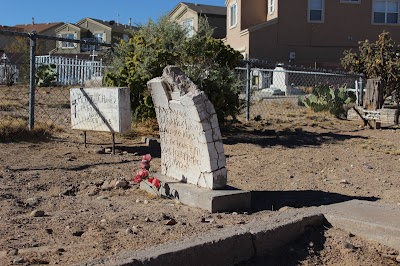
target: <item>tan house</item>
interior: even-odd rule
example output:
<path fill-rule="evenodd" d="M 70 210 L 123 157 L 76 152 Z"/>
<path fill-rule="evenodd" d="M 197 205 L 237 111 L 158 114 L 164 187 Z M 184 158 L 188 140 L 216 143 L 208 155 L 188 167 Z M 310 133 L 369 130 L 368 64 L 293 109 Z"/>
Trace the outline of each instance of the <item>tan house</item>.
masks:
<path fill-rule="evenodd" d="M 173 10 L 169 15 L 170 20 L 175 20 L 184 27 L 188 29 L 188 36 L 192 36 L 198 29 L 199 18 L 202 17 L 207 18 L 209 24 L 214 28 L 214 32 L 213 37 L 221 39 L 226 37 L 226 8 L 223 6 L 216 6 L 199 4 L 183 2 L 180 2 Z"/>
<path fill-rule="evenodd" d="M 46 23 L 40 23 L 36 24 L 33 19 L 31 24 L 19 24 L 12 27 L 8 27 L 8 30 L 14 31 L 25 32 L 30 33 L 34 31 L 38 34 L 50 36 L 55 36 L 55 29 L 64 24 L 62 22 Z M 46 54 L 51 50 L 55 48 L 55 42 L 52 42 L 43 40 L 39 40 L 37 46 L 37 53 L 42 53 Z M 16 43 L 25 43 L 20 39 L 26 37 L 18 37 L 14 36 L 12 37 L 8 37 L 6 46 L 11 47 L 11 42 Z M 1 43 L 2 36 L 0 36 L 0 41 Z M 7 26 L 2 28 L 7 29 Z"/>
<path fill-rule="evenodd" d="M 243 54 L 246 58 L 267 60 L 273 62 L 287 63 L 291 62 L 295 64 L 322 67 L 339 67 L 341 58 L 344 50 L 357 47 L 359 41 L 367 39 L 374 41 L 383 30 L 388 31 L 396 42 L 400 44 L 400 0 L 250 0 L 226 0 L 227 15 L 227 30 L 226 43 Z"/>
<path fill-rule="evenodd" d="M 84 18 L 75 24 L 71 23 L 67 23 L 56 29 L 56 36 L 71 39 L 77 39 L 95 41 L 102 43 L 115 43 L 122 39 L 127 40 L 130 35 L 130 31 L 136 29 L 135 27 L 114 22 L 115 21 L 106 21 L 90 18 Z M 66 42 L 57 42 L 57 46 L 53 53 L 77 54 L 78 53 L 89 53 L 94 50 L 99 50 L 103 49 L 99 46 L 88 45 Z"/>
<path fill-rule="evenodd" d="M 32 20 L 32 24 L 19 24 L 14 26 L 14 27 L 22 29 L 25 32 L 29 32 L 36 31 L 37 34 L 40 34 L 50 36 L 56 36 L 55 30 L 59 27 L 64 24 L 63 22 L 43 23 L 36 23 L 33 21 Z"/>

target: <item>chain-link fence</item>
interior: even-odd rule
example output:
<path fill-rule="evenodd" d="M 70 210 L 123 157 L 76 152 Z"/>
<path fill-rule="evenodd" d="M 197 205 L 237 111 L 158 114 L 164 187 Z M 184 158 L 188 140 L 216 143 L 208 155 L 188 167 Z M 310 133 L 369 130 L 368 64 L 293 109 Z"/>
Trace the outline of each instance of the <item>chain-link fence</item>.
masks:
<path fill-rule="evenodd" d="M 64 130 L 70 128 L 70 88 L 77 87 L 98 87 L 103 85 L 103 78 L 111 51 L 111 45 L 95 39 L 79 40 L 40 35 L 39 34 L 14 31 L 0 30 L 0 132 L 8 131 L 13 132 L 35 127 L 57 127 Z"/>
<path fill-rule="evenodd" d="M 112 46 L 95 39 L 73 39 L 47 36 L 31 33 L 4 30 L 0 30 L 0 131 L 21 129 L 25 130 L 34 126 L 54 127 L 66 130 L 71 128 L 70 113 L 70 88 L 77 87 L 84 88 L 102 86 L 105 72 L 110 63 L 112 52 Z M 244 62 L 243 66 L 235 70 L 241 82 L 241 89 L 240 98 L 246 103 L 242 113 L 247 120 L 265 118 L 269 116 L 289 116 L 305 108 L 300 104 L 299 97 L 310 93 L 315 86 L 322 84 L 337 87 L 345 87 L 350 91 L 357 91 L 363 83 L 362 77 L 352 75 L 316 70 L 277 66 L 270 65 L 253 60 Z"/>
<path fill-rule="evenodd" d="M 236 68 L 236 72 L 240 81 L 241 90 L 240 97 L 245 103 L 243 114 L 248 120 L 265 118 L 269 116 L 280 116 L 283 118 L 301 112 L 305 108 L 302 102 L 302 98 L 306 95 L 311 93 L 316 86 L 323 86 L 325 85 L 336 88 L 345 88 L 350 92 L 356 93 L 358 99 L 359 93 L 364 83 L 363 77 L 359 75 L 351 75 L 346 73 L 325 71 L 323 70 L 298 68 L 287 66 L 275 66 L 268 64 L 257 64 L 257 61 L 245 61 L 244 66 Z"/>

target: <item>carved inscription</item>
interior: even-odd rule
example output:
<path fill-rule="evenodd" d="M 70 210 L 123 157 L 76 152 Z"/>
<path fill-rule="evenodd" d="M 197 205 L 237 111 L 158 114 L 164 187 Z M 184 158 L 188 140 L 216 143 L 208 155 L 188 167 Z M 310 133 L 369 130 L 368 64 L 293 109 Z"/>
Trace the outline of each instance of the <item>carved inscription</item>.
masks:
<path fill-rule="evenodd" d="M 226 162 L 217 117 L 213 106 L 204 93 L 198 90 L 197 86 L 192 83 L 184 74 L 181 70 L 175 67 L 167 67 L 162 77 L 154 79 L 147 83 L 151 91 L 159 126 L 161 146 L 161 173 L 174 178 L 180 181 L 211 189 L 223 188 L 226 184 L 227 179 L 226 174 Z"/>
<path fill-rule="evenodd" d="M 78 129 L 88 131 L 99 131 L 123 133 L 130 131 L 130 120 L 131 122 L 130 108 L 129 89 L 125 88 L 99 88 L 87 89 L 80 88 L 76 89 L 71 89 L 70 93 L 71 99 L 71 125 L 73 129 Z"/>
<path fill-rule="evenodd" d="M 179 168 L 183 170 L 188 170 L 193 165 L 200 166 L 201 164 L 200 141 L 204 134 L 201 125 L 195 124 L 189 119 L 186 116 L 186 112 L 168 109 L 159 109 L 160 125 L 160 140 L 162 144 L 162 152 L 165 156 L 166 166 Z"/>

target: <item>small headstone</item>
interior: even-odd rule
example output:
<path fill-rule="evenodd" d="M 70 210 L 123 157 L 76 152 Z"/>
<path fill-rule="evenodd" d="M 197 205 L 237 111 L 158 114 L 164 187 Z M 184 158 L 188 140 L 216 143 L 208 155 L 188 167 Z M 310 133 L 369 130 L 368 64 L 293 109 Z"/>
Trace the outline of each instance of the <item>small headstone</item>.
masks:
<path fill-rule="evenodd" d="M 227 182 L 227 177 L 226 162 L 220 130 L 216 113 L 213 105 L 208 99 L 204 92 L 200 91 L 197 87 L 179 68 L 173 66 L 169 66 L 164 69 L 163 77 L 155 78 L 148 82 L 148 87 L 150 88 L 156 113 L 159 126 L 161 147 L 161 174 L 171 177 L 180 181 L 192 184 L 209 189 L 219 189 L 225 187 Z"/>
<path fill-rule="evenodd" d="M 71 123 L 72 129 L 75 129 L 89 131 L 96 131 L 125 133 L 131 130 L 130 92 L 129 88 L 73 88 L 70 90 L 71 110 Z"/>

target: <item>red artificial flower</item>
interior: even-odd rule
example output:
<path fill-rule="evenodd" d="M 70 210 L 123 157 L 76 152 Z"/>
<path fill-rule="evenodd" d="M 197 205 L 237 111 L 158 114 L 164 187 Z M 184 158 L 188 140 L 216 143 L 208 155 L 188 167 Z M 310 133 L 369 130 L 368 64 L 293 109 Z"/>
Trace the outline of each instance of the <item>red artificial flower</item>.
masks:
<path fill-rule="evenodd" d="M 137 175 L 133 178 L 133 182 L 135 183 L 139 183 L 143 180 L 142 179 L 139 175 Z"/>
<path fill-rule="evenodd" d="M 156 178 L 152 178 L 151 184 L 152 183 L 158 190 L 161 186 L 161 184 L 160 180 Z"/>
<path fill-rule="evenodd" d="M 150 177 L 148 180 L 149 184 L 150 182 L 151 184 L 154 179 L 154 177 Z"/>
<path fill-rule="evenodd" d="M 140 171 L 139 169 L 138 176 L 139 176 L 143 179 L 147 177 L 148 177 L 148 171 L 145 169 L 141 169 Z"/>
<path fill-rule="evenodd" d="M 152 158 L 150 154 L 147 154 L 143 156 L 142 160 L 149 162 L 150 162 Z"/>
<path fill-rule="evenodd" d="M 150 165 L 148 161 L 144 160 L 143 159 L 141 163 L 140 164 L 140 168 L 142 169 L 146 169 L 147 171 L 150 167 Z"/>

